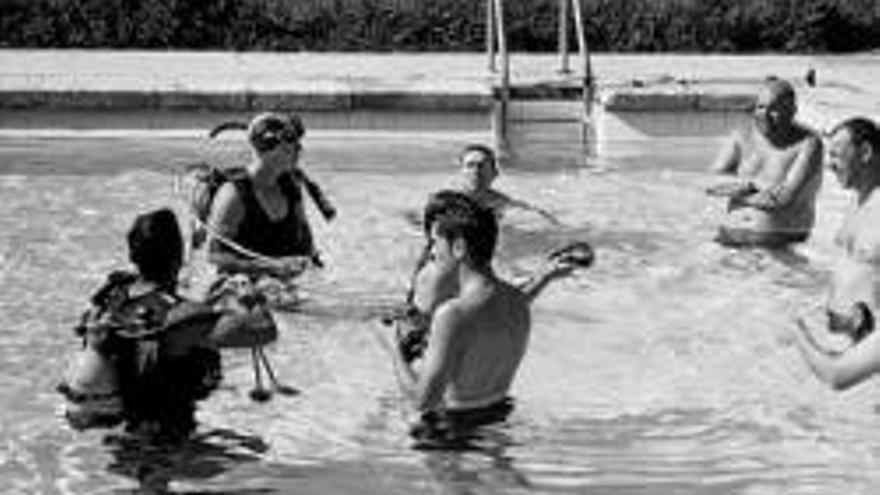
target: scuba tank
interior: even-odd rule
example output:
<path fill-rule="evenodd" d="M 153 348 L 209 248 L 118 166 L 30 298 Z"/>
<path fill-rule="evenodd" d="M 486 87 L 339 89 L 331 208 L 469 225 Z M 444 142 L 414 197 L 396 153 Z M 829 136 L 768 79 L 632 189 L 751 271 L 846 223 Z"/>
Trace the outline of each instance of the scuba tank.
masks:
<path fill-rule="evenodd" d="M 65 397 L 64 414 L 69 424 L 75 429 L 80 430 L 92 428 L 116 426 L 123 421 L 123 405 L 119 387 L 119 378 L 116 365 L 111 358 L 105 356 L 89 343 L 85 343 L 72 357 L 65 372 L 62 382 L 55 389 Z"/>

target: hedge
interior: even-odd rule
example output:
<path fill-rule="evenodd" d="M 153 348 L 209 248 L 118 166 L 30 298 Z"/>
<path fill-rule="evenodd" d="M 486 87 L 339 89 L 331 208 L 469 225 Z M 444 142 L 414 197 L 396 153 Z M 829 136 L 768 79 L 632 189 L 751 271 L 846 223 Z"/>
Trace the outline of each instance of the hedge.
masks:
<path fill-rule="evenodd" d="M 184 49 L 276 51 L 483 51 L 486 35 L 485 0 L 200 0 L 0 0 L 0 47 Z M 639 51 L 734 52 L 776 51 L 795 52 L 839 52 L 868 50 L 880 47 L 880 3 L 873 0 L 583 0 L 586 32 L 592 50 L 623 52 Z M 504 0 L 509 43 L 514 50 L 549 51 L 557 47 L 557 0 Z"/>

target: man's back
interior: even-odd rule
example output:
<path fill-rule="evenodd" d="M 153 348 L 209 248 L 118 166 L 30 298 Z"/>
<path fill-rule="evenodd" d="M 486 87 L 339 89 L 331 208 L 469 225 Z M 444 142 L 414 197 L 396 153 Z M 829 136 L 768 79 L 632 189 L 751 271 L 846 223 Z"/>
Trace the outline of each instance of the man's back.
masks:
<path fill-rule="evenodd" d="M 461 295 L 449 303 L 453 310 L 459 313 L 458 345 L 461 350 L 458 366 L 453 367 L 444 399 L 444 406 L 451 409 L 469 409 L 489 405 L 505 398 L 525 353 L 530 333 L 530 313 L 527 299 L 520 290 L 507 283 L 488 276 L 484 282 L 463 291 Z"/>

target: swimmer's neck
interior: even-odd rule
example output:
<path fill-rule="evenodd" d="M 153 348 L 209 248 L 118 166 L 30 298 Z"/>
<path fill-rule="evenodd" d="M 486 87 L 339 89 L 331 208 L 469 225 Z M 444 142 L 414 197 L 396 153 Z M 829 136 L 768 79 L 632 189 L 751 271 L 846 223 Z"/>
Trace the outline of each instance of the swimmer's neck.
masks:
<path fill-rule="evenodd" d="M 458 276 L 459 292 L 462 293 L 470 292 L 471 289 L 476 289 L 496 280 L 496 275 L 490 264 L 486 266 L 477 266 L 469 264 L 461 268 L 460 267 Z"/>
<path fill-rule="evenodd" d="M 248 174 L 252 182 L 260 186 L 269 187 L 273 187 L 277 185 L 278 178 L 282 175 L 284 168 L 275 164 L 260 159 L 256 159 L 251 162 L 247 168 Z"/>

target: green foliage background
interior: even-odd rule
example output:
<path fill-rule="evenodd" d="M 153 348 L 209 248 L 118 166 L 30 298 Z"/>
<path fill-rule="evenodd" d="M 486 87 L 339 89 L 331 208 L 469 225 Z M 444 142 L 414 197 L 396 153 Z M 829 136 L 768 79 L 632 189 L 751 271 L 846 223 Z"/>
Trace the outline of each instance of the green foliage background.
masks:
<path fill-rule="evenodd" d="M 477 51 L 485 48 L 485 0 L 0 0 L 0 47 L 204 49 L 279 51 Z M 593 51 L 640 51 L 735 52 L 772 51 L 803 52 L 840 52 L 880 48 L 880 0 L 582 0 L 588 39 Z M 547 51 L 556 49 L 558 0 L 504 0 L 509 41 L 514 50 Z"/>

